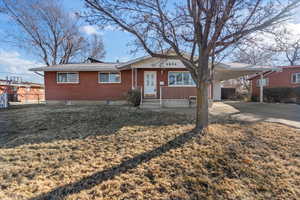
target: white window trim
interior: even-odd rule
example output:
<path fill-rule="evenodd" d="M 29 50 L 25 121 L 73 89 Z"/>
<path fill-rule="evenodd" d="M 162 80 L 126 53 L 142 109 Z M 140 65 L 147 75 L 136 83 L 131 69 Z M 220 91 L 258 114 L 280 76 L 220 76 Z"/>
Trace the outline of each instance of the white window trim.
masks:
<path fill-rule="evenodd" d="M 56 75 L 56 80 L 57 84 L 79 84 L 80 82 L 80 76 L 79 72 L 75 72 L 70 71 L 66 72 L 57 72 Z M 62 74 L 63 73 L 74 73 L 78 74 L 78 81 L 76 82 L 59 82 L 58 79 L 58 74 Z"/>
<path fill-rule="evenodd" d="M 266 85 L 262 87 L 268 87 L 269 85 L 269 78 L 262 78 L 266 80 Z M 256 87 L 260 87 L 260 84 L 259 83 L 261 79 L 260 78 L 256 80 Z"/>
<path fill-rule="evenodd" d="M 180 72 L 191 73 L 188 71 L 168 71 L 168 77 L 167 75 L 168 83 L 168 87 L 196 87 L 196 83 L 195 85 L 170 85 L 169 74 L 169 73 L 176 72 Z"/>
<path fill-rule="evenodd" d="M 297 76 L 298 78 L 298 74 L 300 74 L 300 72 L 294 72 L 296 73 L 292 73 L 291 79 L 291 83 L 294 84 L 300 84 L 300 80 L 298 80 Z M 296 82 L 293 82 L 293 76 L 296 75 Z"/>
<path fill-rule="evenodd" d="M 98 83 L 101 84 L 119 84 L 122 82 L 121 78 L 122 80 L 121 72 L 98 72 Z M 100 77 L 100 73 L 106 73 L 110 74 L 113 73 L 118 73 L 120 76 L 120 81 L 118 82 L 101 82 Z"/>

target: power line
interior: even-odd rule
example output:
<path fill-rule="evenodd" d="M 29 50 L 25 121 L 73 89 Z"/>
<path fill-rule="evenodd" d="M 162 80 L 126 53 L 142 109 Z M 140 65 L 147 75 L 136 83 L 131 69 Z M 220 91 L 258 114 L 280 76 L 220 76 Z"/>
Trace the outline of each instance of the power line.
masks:
<path fill-rule="evenodd" d="M 6 74 L 10 74 L 23 75 L 31 75 L 33 74 L 36 75 L 32 72 L 24 73 L 20 73 L 6 72 L 1 72 L 0 70 L 0 73 Z"/>

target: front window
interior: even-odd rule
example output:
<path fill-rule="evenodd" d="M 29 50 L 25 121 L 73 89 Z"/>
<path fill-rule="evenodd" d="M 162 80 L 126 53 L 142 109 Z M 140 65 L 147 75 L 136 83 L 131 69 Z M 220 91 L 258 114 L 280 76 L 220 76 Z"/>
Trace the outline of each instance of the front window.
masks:
<path fill-rule="evenodd" d="M 293 73 L 292 76 L 292 83 L 300 83 L 300 73 Z"/>
<path fill-rule="evenodd" d="M 79 73 L 77 72 L 58 72 L 57 75 L 57 83 L 79 83 Z"/>
<path fill-rule="evenodd" d="M 99 83 L 119 83 L 121 82 L 121 78 L 120 73 L 109 72 L 105 73 L 107 72 L 100 72 L 99 75 Z"/>
<path fill-rule="evenodd" d="M 269 85 L 269 78 L 264 78 L 261 80 L 262 79 L 258 79 L 256 84 L 258 88 L 259 86 L 260 88 L 261 82 L 263 87 L 264 85 L 264 87 Z"/>
<path fill-rule="evenodd" d="M 195 83 L 191 76 L 190 72 L 169 72 L 168 77 L 169 82 L 169 86 L 195 86 Z"/>

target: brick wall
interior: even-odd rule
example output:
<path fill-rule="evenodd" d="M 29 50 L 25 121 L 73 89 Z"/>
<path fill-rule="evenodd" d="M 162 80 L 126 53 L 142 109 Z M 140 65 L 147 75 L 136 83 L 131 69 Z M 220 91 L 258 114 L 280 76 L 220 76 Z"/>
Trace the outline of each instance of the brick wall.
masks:
<path fill-rule="evenodd" d="M 125 70 L 121 72 L 121 83 L 98 83 L 98 72 L 79 72 L 79 84 L 57 83 L 56 80 L 56 72 L 45 72 L 45 90 L 46 100 L 120 100 L 125 99 L 126 94 L 131 88 L 131 70 Z"/>
<path fill-rule="evenodd" d="M 160 81 L 164 82 L 162 89 L 163 94 L 164 93 L 162 97 L 165 99 L 179 99 L 186 98 L 189 96 L 196 96 L 196 88 L 194 87 L 182 87 L 178 86 L 178 87 L 173 86 L 171 87 L 167 87 L 168 85 L 168 73 L 171 71 L 189 71 L 185 69 L 172 68 L 164 69 L 154 69 L 151 68 L 147 69 L 138 69 L 138 73 L 137 82 L 138 87 L 144 87 L 144 72 L 147 71 L 156 71 L 157 73 L 157 98 L 161 97 L 160 96 Z M 208 96 L 211 97 L 210 87 L 209 89 Z"/>
<path fill-rule="evenodd" d="M 299 66 L 297 67 L 289 67 L 283 68 L 282 72 L 273 72 L 270 74 L 265 75 L 264 78 L 268 78 L 269 80 L 269 84 L 264 88 L 281 87 L 299 87 L 300 85 L 300 84 L 296 84 L 292 83 L 292 74 L 295 73 L 299 72 L 300 74 L 300 68 Z M 260 92 L 260 89 L 257 84 L 257 80 L 261 77 L 259 76 L 258 76 L 251 80 L 252 90 L 252 96 L 259 96 Z"/>
<path fill-rule="evenodd" d="M 56 83 L 56 76 L 57 72 L 45 72 L 45 90 L 46 100 L 113 100 L 124 100 L 127 92 L 131 89 L 132 85 L 132 70 L 125 70 L 121 72 L 121 83 L 98 83 L 98 72 L 79 72 L 79 83 L 74 84 L 62 83 Z M 137 74 L 137 87 L 144 87 L 144 71 L 157 71 L 157 99 L 160 95 L 160 81 L 164 82 L 164 86 L 168 86 L 168 71 L 187 71 L 184 69 L 156 69 L 151 68 L 147 69 L 138 69 Z M 168 93 L 169 98 L 187 98 L 187 96 L 196 96 L 196 91 L 195 87 L 172 87 Z M 135 79 L 135 72 L 134 74 L 134 81 Z"/>
<path fill-rule="evenodd" d="M 147 69 L 146 68 L 144 69 L 138 69 L 137 76 L 137 86 L 139 87 L 143 87 L 144 89 L 144 72 L 147 71 L 156 71 L 157 73 L 157 98 L 161 97 L 160 96 L 160 82 L 162 81 L 165 83 L 161 86 L 168 86 L 168 72 L 171 71 L 188 71 L 184 69 L 175 69 L 177 68 L 171 69 L 155 69 L 151 68 Z"/>

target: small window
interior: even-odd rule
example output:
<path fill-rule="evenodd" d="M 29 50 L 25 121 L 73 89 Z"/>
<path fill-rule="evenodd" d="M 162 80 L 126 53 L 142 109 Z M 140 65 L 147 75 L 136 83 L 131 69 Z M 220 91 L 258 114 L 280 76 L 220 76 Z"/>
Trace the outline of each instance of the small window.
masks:
<path fill-rule="evenodd" d="M 57 75 L 57 83 L 79 83 L 79 73 L 77 72 L 58 72 Z"/>
<path fill-rule="evenodd" d="M 168 77 L 169 85 L 172 86 L 195 86 L 195 83 L 191 76 L 190 72 L 169 72 Z"/>
<path fill-rule="evenodd" d="M 292 76 L 292 83 L 300 83 L 300 73 L 293 73 Z"/>
<path fill-rule="evenodd" d="M 269 85 L 269 78 L 266 78 L 262 79 L 262 85 L 265 87 Z M 261 81 L 261 79 L 257 79 L 256 85 L 258 86 L 256 87 L 260 87 Z"/>
<path fill-rule="evenodd" d="M 121 81 L 121 77 L 120 73 L 108 72 L 100 72 L 99 75 L 99 83 L 120 83 Z"/>

